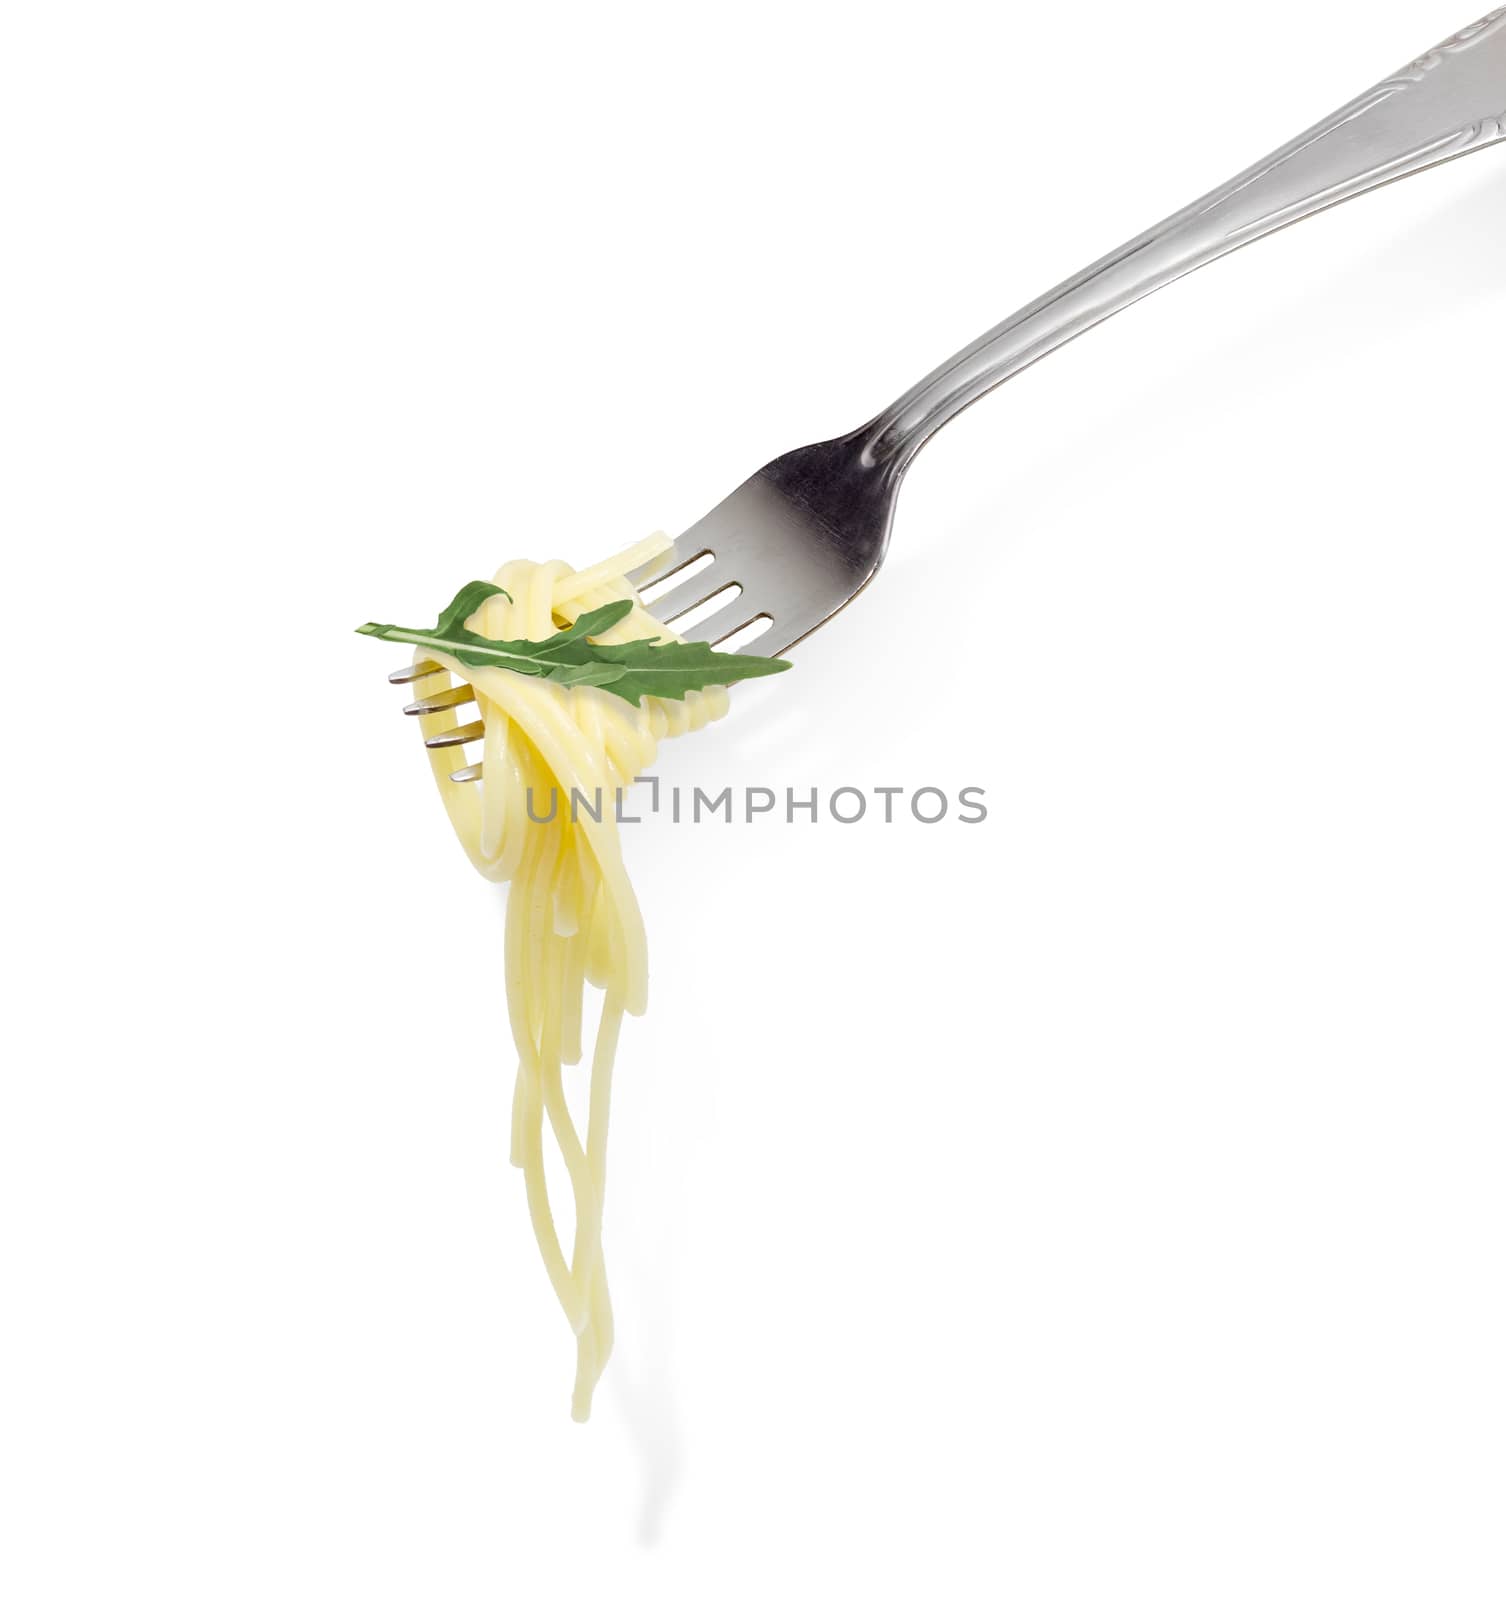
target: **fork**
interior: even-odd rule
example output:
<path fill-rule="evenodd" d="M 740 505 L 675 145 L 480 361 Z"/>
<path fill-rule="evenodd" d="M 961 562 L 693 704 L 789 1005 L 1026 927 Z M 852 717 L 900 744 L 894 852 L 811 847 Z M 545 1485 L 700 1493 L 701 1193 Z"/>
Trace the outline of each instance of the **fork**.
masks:
<path fill-rule="evenodd" d="M 683 637 L 716 645 L 758 643 L 761 653 L 781 655 L 841 610 L 866 587 L 885 558 L 900 483 L 922 445 L 963 409 L 1037 360 L 1148 294 L 1240 247 L 1360 194 L 1506 139 L 1506 7 L 1466 28 L 1255 165 L 1024 307 L 945 362 L 868 423 L 851 433 L 781 455 L 751 476 L 660 554 L 629 574 L 657 621 L 667 624 L 716 603 Z M 474 695 L 465 684 L 406 706 L 409 714 L 426 715 L 467 703 Z M 475 722 L 426 739 L 431 747 L 465 744 L 483 736 L 483 725 Z M 409 684 L 439 669 L 422 662 L 392 675 L 392 681 Z M 479 764 L 451 775 L 462 782 L 481 776 Z"/>

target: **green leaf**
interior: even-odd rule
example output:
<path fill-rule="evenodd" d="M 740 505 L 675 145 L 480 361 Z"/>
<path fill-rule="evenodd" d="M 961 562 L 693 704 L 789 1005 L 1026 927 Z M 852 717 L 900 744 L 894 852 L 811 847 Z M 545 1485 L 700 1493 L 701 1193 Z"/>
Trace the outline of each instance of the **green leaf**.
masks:
<path fill-rule="evenodd" d="M 781 672 L 791 665 L 787 660 L 716 651 L 706 642 L 687 643 L 644 640 L 615 645 L 599 645 L 592 647 L 596 659 L 620 667 L 623 675 L 602 686 L 637 706 L 642 695 L 681 700 L 687 692 Z"/>
<path fill-rule="evenodd" d="M 477 580 L 467 584 L 459 590 L 448 606 L 441 612 L 436 624 L 436 630 L 442 634 L 462 623 L 479 609 L 485 601 L 499 594 L 511 601 L 512 597 L 503 589 L 495 585 Z"/>
<path fill-rule="evenodd" d="M 592 636 L 604 633 L 625 618 L 634 609 L 631 600 L 622 600 L 583 614 L 568 628 L 543 641 L 528 641 L 530 650 L 541 658 L 569 659 L 572 647 Z"/>
<path fill-rule="evenodd" d="M 785 660 L 714 651 L 708 644 L 645 640 L 609 646 L 592 642 L 624 619 L 634 609 L 631 600 L 620 600 L 583 614 L 570 626 L 542 640 L 492 640 L 467 628 L 464 623 L 490 597 L 507 592 L 491 584 L 475 580 L 461 588 L 430 629 L 413 629 L 367 622 L 357 632 L 447 654 L 464 665 L 502 667 L 528 676 L 544 677 L 567 687 L 598 686 L 638 706 L 644 694 L 682 700 L 687 692 L 787 670 L 789 663 Z"/>

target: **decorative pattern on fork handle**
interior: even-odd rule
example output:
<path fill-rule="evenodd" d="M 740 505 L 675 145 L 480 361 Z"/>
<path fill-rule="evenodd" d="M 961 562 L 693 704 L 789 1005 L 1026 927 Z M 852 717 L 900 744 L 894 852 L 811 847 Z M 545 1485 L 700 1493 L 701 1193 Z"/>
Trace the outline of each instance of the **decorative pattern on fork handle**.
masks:
<path fill-rule="evenodd" d="M 1379 86 L 1379 91 L 1402 93 L 1418 85 L 1448 57 L 1470 49 L 1497 28 L 1506 28 L 1506 6 L 1462 30 Z M 1456 153 L 1462 154 L 1478 145 L 1506 137 L 1506 89 L 1503 89 L 1502 110 L 1461 131 Z"/>
<path fill-rule="evenodd" d="M 1491 13 L 1460 31 L 1410 64 L 1379 87 L 1386 88 L 1404 88 L 1418 83 L 1448 56 L 1470 48 L 1492 29 L 1506 21 L 1506 6 Z"/>

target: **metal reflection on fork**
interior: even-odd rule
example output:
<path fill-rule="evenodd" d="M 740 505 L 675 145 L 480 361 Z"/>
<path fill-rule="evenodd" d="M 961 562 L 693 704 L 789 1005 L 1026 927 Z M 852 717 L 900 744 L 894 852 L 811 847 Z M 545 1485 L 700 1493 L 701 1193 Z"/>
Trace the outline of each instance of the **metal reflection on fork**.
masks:
<path fill-rule="evenodd" d="M 683 637 L 721 645 L 762 618 L 772 623 L 756 640 L 760 653 L 781 655 L 846 606 L 871 580 L 885 557 L 902 476 L 926 441 L 967 406 L 1043 357 L 1141 298 L 1234 250 L 1358 195 L 1506 139 L 1506 12 L 1505 8 L 1493 12 L 1386 79 L 1263 160 L 1018 311 L 932 372 L 882 412 L 852 433 L 790 452 L 763 467 L 630 578 L 640 590 L 685 573 L 684 580 L 649 598 L 650 614 L 668 626 L 721 594 L 728 597 L 719 609 L 690 627 Z M 405 709 L 417 716 L 452 708 L 474 697 L 464 686 L 417 701 Z M 435 748 L 481 737 L 480 722 L 426 739 Z M 438 669 L 430 662 L 391 675 L 395 683 L 415 682 Z M 451 774 L 459 782 L 480 777 L 479 764 Z M 709 554 L 710 562 L 692 574 L 687 570 Z"/>

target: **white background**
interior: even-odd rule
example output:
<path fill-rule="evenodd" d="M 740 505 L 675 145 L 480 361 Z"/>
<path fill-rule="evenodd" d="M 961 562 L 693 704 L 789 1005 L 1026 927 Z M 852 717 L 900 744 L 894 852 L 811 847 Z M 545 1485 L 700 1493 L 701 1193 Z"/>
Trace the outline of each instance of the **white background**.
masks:
<path fill-rule="evenodd" d="M 885 1590 L 1036 1597 L 1493 1596 L 1506 1590 L 1503 1228 L 1506 581 L 1501 469 L 1506 150 L 1453 164 L 1261 244 L 1120 317 L 971 411 L 926 452 L 904 489 L 891 561 L 869 594 L 713 731 L 664 752 L 664 776 L 687 783 L 984 785 L 986 825 L 641 826 L 629 846 L 653 948 L 652 1010 L 624 1036 L 606 1230 L 621 1337 L 589 1427 L 567 1420 L 572 1344 L 539 1265 L 506 1141 L 512 1062 L 501 1027 L 501 904 L 456 850 L 366 619 L 413 621 L 512 554 L 587 562 L 660 526 L 677 532 L 780 449 L 848 429 L 985 326 L 1470 20 L 1451 0 L 1044 6 L 649 3 L 631 5 L 30 5 L 12 9 L 0 58 L 4 495 L 11 693 L 0 1340 L 0 1584 L 12 1597 L 681 1595 Z"/>

